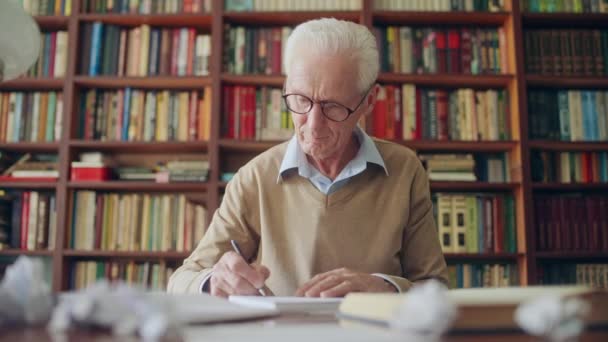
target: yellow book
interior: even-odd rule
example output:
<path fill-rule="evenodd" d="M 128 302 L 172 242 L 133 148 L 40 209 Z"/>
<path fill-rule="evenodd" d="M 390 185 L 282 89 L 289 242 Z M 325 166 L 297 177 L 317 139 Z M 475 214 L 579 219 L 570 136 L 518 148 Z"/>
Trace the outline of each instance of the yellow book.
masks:
<path fill-rule="evenodd" d="M 458 289 L 448 290 L 448 298 L 458 306 L 458 315 L 452 325 L 452 331 L 462 331 L 496 329 L 509 329 L 518 328 L 514 318 L 514 312 L 519 304 L 539 297 L 543 295 L 553 295 L 561 297 L 580 297 L 588 300 L 592 307 L 592 312 L 587 318 L 587 323 L 598 324 L 608 323 L 608 292 L 595 290 L 586 286 L 533 286 L 526 287 L 484 288 Z M 408 298 L 408 294 L 392 294 L 352 293 L 347 295 L 340 305 L 338 316 L 341 322 L 351 322 L 364 323 L 381 326 L 387 326 L 399 306 Z"/>

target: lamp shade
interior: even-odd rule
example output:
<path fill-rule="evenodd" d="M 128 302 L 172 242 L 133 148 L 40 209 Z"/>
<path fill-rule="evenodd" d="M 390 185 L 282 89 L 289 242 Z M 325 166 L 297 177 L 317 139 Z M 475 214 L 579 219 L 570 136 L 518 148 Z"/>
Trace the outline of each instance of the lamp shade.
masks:
<path fill-rule="evenodd" d="M 39 56 L 40 48 L 40 31 L 38 26 L 31 16 L 26 13 L 20 4 L 13 0 L 0 0 L 0 81 L 13 79 L 27 71 L 35 62 Z"/>

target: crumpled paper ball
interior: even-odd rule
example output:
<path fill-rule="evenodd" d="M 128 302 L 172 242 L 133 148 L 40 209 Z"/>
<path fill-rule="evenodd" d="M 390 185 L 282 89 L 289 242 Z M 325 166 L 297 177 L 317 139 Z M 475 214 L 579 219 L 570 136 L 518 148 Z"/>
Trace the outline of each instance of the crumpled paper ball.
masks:
<path fill-rule="evenodd" d="M 519 327 L 531 335 L 542 336 L 552 341 L 566 341 L 574 339 L 582 333 L 584 329 L 584 317 L 590 312 L 590 305 L 585 301 L 575 297 L 565 298 L 558 296 L 544 296 L 520 304 L 516 310 L 514 318 Z"/>
<path fill-rule="evenodd" d="M 16 324 L 34 324 L 47 321 L 50 316 L 54 302 L 51 292 L 50 286 L 44 278 L 43 263 L 39 260 L 30 258 L 26 256 L 20 256 L 15 263 L 7 267 L 5 275 L 0 286 L 0 325 L 9 323 Z"/>
<path fill-rule="evenodd" d="M 389 322 L 389 327 L 410 335 L 414 335 L 427 340 L 435 340 L 448 330 L 456 317 L 457 311 L 457 307 L 449 298 L 447 294 L 447 289 L 443 284 L 436 280 L 430 280 L 422 284 L 415 286 L 409 290 L 406 297 L 398 308 Z"/>
<path fill-rule="evenodd" d="M 174 310 L 169 299 L 158 296 L 147 296 L 143 290 L 121 283 L 111 284 L 105 280 L 101 280 L 78 292 L 62 295 L 58 304 L 53 312 L 48 328 L 53 333 L 64 332 L 73 327 L 84 326 L 93 326 L 108 329 L 118 336 L 138 335 L 145 340 L 157 340 L 178 330 L 178 324 L 174 317 Z"/>

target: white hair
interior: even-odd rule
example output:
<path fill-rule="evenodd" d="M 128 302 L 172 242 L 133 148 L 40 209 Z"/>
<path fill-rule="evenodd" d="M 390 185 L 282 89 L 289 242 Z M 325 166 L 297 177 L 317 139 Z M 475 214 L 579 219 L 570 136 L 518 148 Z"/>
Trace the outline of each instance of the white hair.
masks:
<path fill-rule="evenodd" d="M 356 23 L 332 18 L 323 18 L 305 22 L 295 28 L 287 40 L 283 58 L 285 72 L 289 77 L 290 66 L 298 55 L 298 50 L 305 46 L 305 50 L 318 51 L 329 54 L 351 56 L 357 64 L 358 90 L 363 92 L 370 88 L 376 80 L 379 70 L 379 55 L 375 37 L 367 27 Z"/>

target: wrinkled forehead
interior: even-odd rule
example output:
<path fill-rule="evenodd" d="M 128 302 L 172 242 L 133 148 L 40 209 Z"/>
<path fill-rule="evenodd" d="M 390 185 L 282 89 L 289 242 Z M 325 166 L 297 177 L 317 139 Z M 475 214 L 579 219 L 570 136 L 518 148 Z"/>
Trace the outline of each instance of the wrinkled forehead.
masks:
<path fill-rule="evenodd" d="M 286 91 L 293 92 L 298 92 L 319 99 L 347 100 L 352 96 L 358 93 L 357 82 L 357 65 L 352 57 L 348 55 L 325 55 L 317 53 L 306 52 L 299 55 L 292 61 L 286 82 Z"/>

